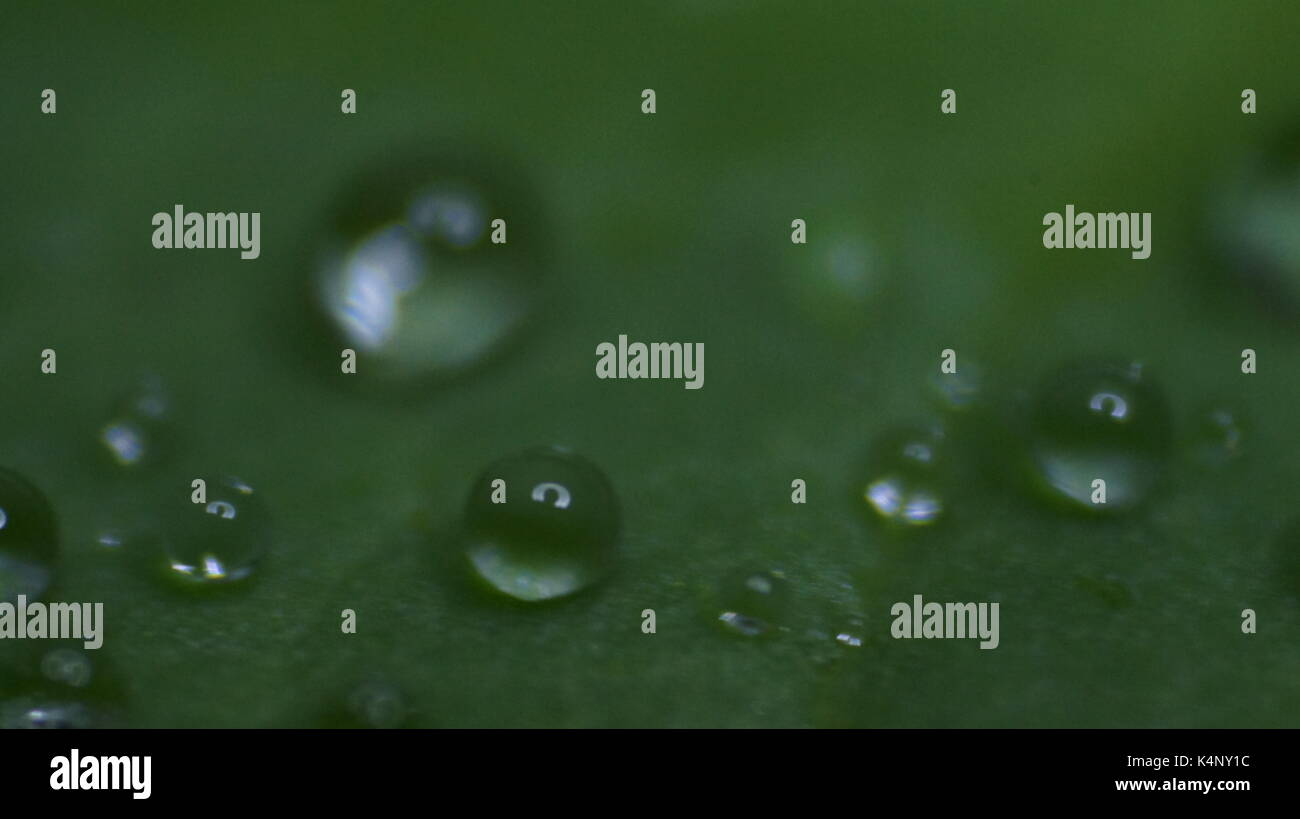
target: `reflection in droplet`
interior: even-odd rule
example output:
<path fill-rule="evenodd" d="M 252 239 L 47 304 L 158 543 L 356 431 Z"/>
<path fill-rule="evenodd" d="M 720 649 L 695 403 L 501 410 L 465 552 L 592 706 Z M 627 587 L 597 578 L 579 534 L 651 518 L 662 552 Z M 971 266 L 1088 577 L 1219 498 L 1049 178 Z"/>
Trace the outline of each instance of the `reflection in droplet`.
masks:
<path fill-rule="evenodd" d="M 1128 510 L 1147 496 L 1164 472 L 1171 443 L 1171 420 L 1162 391 L 1136 365 L 1093 363 L 1068 365 L 1053 373 L 1040 390 L 1033 406 L 1029 432 L 1030 457 L 1040 486 L 1051 496 L 1064 500 L 1076 508 L 1097 512 Z M 1104 481 L 1105 503 L 1094 502 L 1094 497 L 1100 498 L 1098 480 Z"/>
<path fill-rule="evenodd" d="M 506 222 L 505 243 L 493 242 L 491 220 L 505 217 L 507 209 L 521 219 L 533 218 L 527 207 L 499 192 L 490 192 L 485 184 L 466 181 L 458 168 L 418 166 L 396 179 L 379 175 L 344 198 L 334 227 L 323 245 L 315 277 L 316 296 L 342 347 L 357 350 L 359 374 L 397 381 L 450 375 L 476 365 L 507 342 L 523 324 L 534 306 L 542 263 L 536 248 L 528 245 L 526 225 Z"/>
<path fill-rule="evenodd" d="M 14 602 L 20 594 L 32 600 L 43 595 L 51 582 L 57 550 L 57 529 L 54 514 L 43 493 L 19 475 L 9 470 L 0 469 L 0 602 Z"/>
<path fill-rule="evenodd" d="M 590 462 L 566 450 L 552 447 L 535 449 L 494 462 L 478 477 L 466 505 L 466 556 L 476 575 L 497 591 L 519 600 L 534 602 L 566 596 L 593 585 L 608 572 L 612 564 L 620 517 L 614 491 L 603 472 Z"/>
<path fill-rule="evenodd" d="M 271 525 L 270 516 L 260 497 L 250 485 L 238 479 L 228 478 L 207 484 L 207 504 L 194 504 L 185 499 L 174 501 L 176 507 L 165 517 L 166 529 L 164 539 L 167 566 L 173 576 L 200 585 L 217 585 L 235 582 L 250 576 L 270 547 Z"/>

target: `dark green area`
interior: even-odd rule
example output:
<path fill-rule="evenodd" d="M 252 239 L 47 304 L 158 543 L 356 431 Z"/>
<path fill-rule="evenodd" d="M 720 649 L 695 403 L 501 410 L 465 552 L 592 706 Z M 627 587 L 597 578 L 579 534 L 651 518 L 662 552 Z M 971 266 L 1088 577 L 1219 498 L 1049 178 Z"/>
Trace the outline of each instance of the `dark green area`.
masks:
<path fill-rule="evenodd" d="M 1295 511 L 1300 472 L 1295 323 L 1264 310 L 1203 239 L 1217 189 L 1249 156 L 1296 124 L 1300 10 L 1288 3 L 788 4 L 672 0 L 631 11 L 607 4 L 225 4 L 208 10 L 157 3 L 10 5 L 0 28 L 0 202 L 0 462 L 46 490 L 64 533 L 55 599 L 104 601 L 108 620 L 103 657 L 121 683 L 130 726 L 272 726 L 319 724 L 353 685 L 377 676 L 405 691 L 420 726 L 1300 726 L 1300 604 L 1277 533 Z M 550 233 L 549 301 L 530 336 L 489 368 L 410 396 L 344 388 L 336 344 L 302 331 L 305 281 L 336 192 L 361 169 L 415 145 L 492 157 L 526 172 Z M 1140 358 L 1163 386 L 1182 442 L 1207 406 L 1228 405 L 1251 419 L 1243 458 L 1219 468 L 1176 456 L 1163 491 L 1129 515 L 1106 520 L 1060 514 L 1002 474 L 998 425 L 973 421 L 959 429 L 950 514 L 937 528 L 908 537 L 877 526 L 853 499 L 871 438 L 928 411 L 927 383 L 945 347 L 988 372 L 987 411 L 996 420 L 1060 361 L 1100 353 Z M 535 444 L 567 444 L 608 472 L 624 512 L 616 572 L 588 594 L 540 608 L 504 605 L 473 590 L 455 561 L 452 538 L 471 483 L 487 463 Z M 131 555 L 94 542 L 106 525 L 152 525 L 189 500 L 191 477 L 232 473 L 257 486 L 275 518 L 274 550 L 250 587 L 197 597 L 159 583 Z M 103 465 L 94 437 L 120 393 L 148 369 L 162 374 L 178 401 L 172 462 L 140 478 Z M 845 316 L 800 295 L 830 225 L 870 239 L 883 258 L 883 291 Z M 1000 601 L 1001 647 L 981 652 L 972 641 L 892 641 L 889 606 L 917 592 L 932 600 Z M 701 340 L 707 349 L 705 386 L 595 379 L 593 349 L 625 332 L 635 340 Z M 179 202 L 193 209 L 261 211 L 263 255 L 151 249 L 150 216 Z M 1153 212 L 1153 255 L 1043 249 L 1041 217 L 1065 207 Z M 719 584 L 749 566 L 784 572 L 790 631 L 750 641 L 717 627 Z M 809 220 L 809 246 L 790 246 L 793 217 Z M 339 114 L 340 89 L 358 90 L 358 115 Z M 941 89 L 958 90 L 958 115 L 939 114 Z M 57 89 L 58 114 L 39 114 L 40 89 Z M 788 502 L 792 477 L 808 481 L 808 505 Z M 1242 348 L 1259 351 L 1259 374 L 1239 373 Z M 38 373 L 44 347 L 58 350 L 58 375 Z M 357 610 L 359 634 L 339 634 L 343 608 Z M 1240 634 L 1239 612 L 1258 612 L 1259 634 Z M 1239 113 L 1245 87 L 1259 92 L 1259 114 Z M 640 91 L 657 90 L 658 114 L 640 114 Z M 640 633 L 641 609 L 657 610 L 658 634 Z M 860 635 L 861 647 L 836 645 L 839 631 Z"/>

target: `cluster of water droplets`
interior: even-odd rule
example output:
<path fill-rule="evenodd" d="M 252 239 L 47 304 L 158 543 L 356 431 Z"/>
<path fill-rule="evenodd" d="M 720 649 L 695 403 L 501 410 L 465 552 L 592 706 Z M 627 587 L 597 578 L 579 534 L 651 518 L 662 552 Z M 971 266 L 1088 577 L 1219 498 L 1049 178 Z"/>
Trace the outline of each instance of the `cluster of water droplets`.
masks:
<path fill-rule="evenodd" d="M 458 374 L 485 361 L 519 333 L 538 302 L 541 265 L 530 247 L 492 240 L 497 221 L 513 203 L 491 186 L 429 163 L 367 181 L 345 198 L 317 255 L 311 279 L 312 299 L 333 338 L 358 352 L 363 368 L 391 381 L 412 382 Z M 489 464 L 474 483 L 465 507 L 460 545 L 470 577 L 495 594 L 529 604 L 572 596 L 601 582 L 613 569 L 620 526 L 619 502 L 602 469 L 572 451 L 551 447 L 524 451 Z M 1031 396 L 1015 431 L 1023 466 L 1040 496 L 1089 512 L 1132 510 L 1153 494 L 1169 464 L 1173 421 L 1164 393 L 1142 366 L 1125 362 L 1072 362 L 1051 373 Z M 271 548 L 271 516 L 258 491 L 241 479 L 210 481 L 203 503 L 171 502 L 157 538 L 164 573 L 189 586 L 233 585 L 252 576 Z M 874 441 L 854 493 L 871 518 L 898 532 L 933 526 L 949 515 L 953 454 L 950 428 L 945 421 L 891 428 Z M 102 725 L 103 706 L 93 695 L 101 673 L 88 653 L 61 646 L 42 653 L 34 669 L 3 670 L 9 691 L 0 705 L 2 727 Z M 39 598 L 50 587 L 58 545 L 55 516 L 43 494 L 19 475 L 0 469 L 0 599 Z M 1284 180 L 1253 181 L 1231 225 L 1231 241 L 1258 276 L 1275 288 L 1300 290 L 1300 245 L 1283 228 L 1300 209 L 1292 163 Z M 886 287 L 887 255 L 858 232 L 835 233 L 796 284 L 803 305 L 829 323 L 850 322 Z M 175 455 L 171 399 L 160 379 L 151 376 L 110 408 L 97 440 L 112 465 L 135 474 Z M 742 638 L 770 637 L 790 628 L 790 581 L 778 570 L 752 569 L 721 579 L 716 592 L 716 626 Z M 342 721 L 370 728 L 405 724 L 410 712 L 404 695 L 389 683 L 365 683 L 345 696 Z M 967 361 L 955 372 L 934 375 L 928 388 L 945 418 L 968 412 L 989 400 L 985 373 Z M 1210 463 L 1238 458 L 1246 435 L 1238 412 L 1215 406 L 1197 420 L 1197 445 Z M 863 621 L 849 618 L 838 628 L 805 630 L 819 657 L 827 648 L 854 649 L 863 646 Z M 1118 578 L 1080 575 L 1075 584 L 1116 608 L 1130 604 L 1133 592 Z M 1300 540 L 1293 525 L 1280 538 L 1284 564 L 1294 575 Z M 96 537 L 104 549 L 121 550 L 130 538 L 112 526 Z M 1105 481 L 1105 503 L 1095 501 L 1096 480 Z"/>

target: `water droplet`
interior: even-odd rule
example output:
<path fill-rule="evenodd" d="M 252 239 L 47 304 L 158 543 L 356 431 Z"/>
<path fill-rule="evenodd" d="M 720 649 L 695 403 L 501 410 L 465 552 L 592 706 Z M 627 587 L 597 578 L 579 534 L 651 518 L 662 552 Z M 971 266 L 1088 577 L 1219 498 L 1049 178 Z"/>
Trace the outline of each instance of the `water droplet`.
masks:
<path fill-rule="evenodd" d="M 77 688 L 85 688 L 93 679 L 93 664 L 85 652 L 66 648 L 59 648 L 47 652 L 41 661 L 41 672 L 50 681 Z"/>
<path fill-rule="evenodd" d="M 0 706 L 0 728 L 11 729 L 70 729 L 103 727 L 97 713 L 85 703 L 55 700 L 40 697 L 24 696 L 4 701 Z"/>
<path fill-rule="evenodd" d="M 359 378 L 371 374 L 391 382 L 452 375 L 481 362 L 512 338 L 533 310 L 541 264 L 537 247 L 529 241 L 535 217 L 516 193 L 509 195 L 473 178 L 461 168 L 424 163 L 407 167 L 399 174 L 375 174 L 345 197 L 317 266 L 315 282 L 317 300 L 341 347 L 357 350 Z M 493 219 L 506 219 L 506 243 L 492 242 Z"/>
<path fill-rule="evenodd" d="M 1171 442 L 1171 420 L 1162 391 L 1135 365 L 1098 363 L 1064 366 L 1049 377 L 1035 400 L 1030 421 L 1030 459 L 1042 489 L 1078 509 L 1100 512 L 1125 510 L 1144 500 L 1163 474 Z M 1094 503 L 1094 480 L 1105 480 L 1105 503 Z"/>
<path fill-rule="evenodd" d="M 347 697 L 347 710 L 357 725 L 370 728 L 393 728 L 401 726 L 408 717 L 408 706 L 400 691 L 391 685 L 380 682 L 368 682 L 357 687 Z"/>
<path fill-rule="evenodd" d="M 607 573 L 612 563 L 620 518 L 614 491 L 603 472 L 592 463 L 568 451 L 552 447 L 532 450 L 500 460 L 488 467 L 477 480 L 466 505 L 466 555 L 476 574 L 497 591 L 523 601 L 544 601 L 568 595 L 593 585 Z M 493 503 L 494 481 L 505 481 L 505 503 Z"/>
<path fill-rule="evenodd" d="M 113 463 L 121 467 L 133 469 L 160 462 L 168 449 L 171 433 L 171 400 L 160 379 L 155 376 L 145 376 L 133 390 L 115 403 L 107 420 L 99 432 L 99 442 Z"/>
<path fill-rule="evenodd" d="M 979 400 L 983 387 L 983 378 L 979 367 L 962 359 L 956 372 L 946 373 L 937 370 L 930 378 L 930 392 L 940 409 L 946 412 L 963 412 L 969 409 Z"/>
<path fill-rule="evenodd" d="M 890 523 L 906 527 L 924 526 L 935 523 L 944 513 L 941 475 L 943 456 L 944 430 L 938 426 L 895 429 L 881 436 L 874 445 L 867 480 L 861 491 L 861 497 L 878 517 Z"/>
<path fill-rule="evenodd" d="M 789 279 L 796 302 L 811 318 L 830 330 L 839 331 L 860 329 L 864 322 L 864 310 L 870 311 L 881 298 L 888 284 L 886 253 L 879 243 L 871 240 L 860 229 L 826 226 L 824 221 L 813 220 L 809 224 L 808 244 L 790 246 L 794 261 Z"/>
<path fill-rule="evenodd" d="M 1249 282 L 1271 308 L 1280 308 L 1294 313 L 1300 310 L 1300 232 L 1294 228 L 1300 221 L 1300 128 L 1293 127 L 1275 145 L 1251 158 L 1214 200 L 1210 215 L 1212 228 L 1222 254 L 1234 272 Z"/>
<path fill-rule="evenodd" d="M 788 582 L 780 572 L 762 570 L 758 571 L 745 571 L 723 579 L 720 590 L 721 612 L 718 616 L 718 621 L 727 631 L 747 637 L 756 637 L 769 634 L 784 621 L 789 595 Z"/>
<path fill-rule="evenodd" d="M 1245 429 L 1240 413 L 1221 407 L 1215 407 L 1200 414 L 1197 420 L 1196 438 L 1193 444 L 1193 453 L 1196 459 L 1206 464 L 1217 466 L 1225 464 L 1238 458 L 1242 454 Z"/>
<path fill-rule="evenodd" d="M 236 582 L 250 576 L 270 547 L 271 525 L 270 516 L 259 496 L 250 485 L 235 477 L 207 483 L 207 503 L 195 504 L 183 495 L 172 501 L 176 508 L 165 519 L 164 543 L 167 569 L 172 576 L 199 585 L 218 585 Z"/>
<path fill-rule="evenodd" d="M 20 594 L 32 599 L 40 597 L 49 586 L 57 553 L 57 528 L 53 511 L 43 494 L 22 477 L 11 471 L 0 468 L 0 602 L 15 602 Z"/>

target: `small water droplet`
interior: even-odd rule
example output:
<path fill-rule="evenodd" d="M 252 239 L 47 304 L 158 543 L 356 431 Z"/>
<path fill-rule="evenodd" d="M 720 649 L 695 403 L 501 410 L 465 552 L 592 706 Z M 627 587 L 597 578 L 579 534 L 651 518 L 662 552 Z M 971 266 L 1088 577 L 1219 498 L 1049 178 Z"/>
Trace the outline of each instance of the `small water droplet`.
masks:
<path fill-rule="evenodd" d="M 1205 464 L 1220 466 L 1236 459 L 1242 455 L 1245 433 L 1245 426 L 1240 413 L 1223 407 L 1214 407 L 1200 414 L 1197 420 L 1193 453 L 1196 459 Z"/>
<path fill-rule="evenodd" d="M 720 590 L 720 602 L 722 610 L 717 621 L 729 632 L 748 637 L 756 637 L 768 634 L 781 625 L 785 617 L 789 594 L 788 582 L 780 572 L 763 570 L 741 572 L 723 579 Z"/>
<path fill-rule="evenodd" d="M 41 672 L 49 681 L 78 688 L 85 688 L 93 679 L 93 664 L 85 652 L 72 649 L 60 648 L 49 651 L 41 660 Z"/>
<path fill-rule="evenodd" d="M 475 573 L 493 589 L 519 600 L 534 602 L 563 597 L 585 589 L 604 577 L 612 565 L 620 518 L 615 492 L 603 472 L 589 461 L 560 447 L 538 448 L 494 462 L 475 482 L 466 506 L 466 556 Z M 505 503 L 493 503 L 494 480 L 505 481 Z"/>
<path fill-rule="evenodd" d="M 1075 508 L 1097 512 L 1118 511 L 1131 508 L 1146 497 L 1164 473 L 1171 442 L 1171 418 L 1162 392 L 1137 364 L 1093 363 L 1064 366 L 1050 376 L 1036 397 L 1029 423 L 1030 460 L 1040 485 L 1049 496 L 1062 499 Z M 1093 503 L 1096 479 L 1105 481 L 1105 503 Z"/>
<path fill-rule="evenodd" d="M 860 493 L 869 508 L 882 520 L 904 527 L 926 526 L 935 523 L 944 513 L 942 478 L 945 432 L 938 426 L 900 428 L 888 432 L 877 438 L 868 468 L 868 478 Z"/>
<path fill-rule="evenodd" d="M 102 723 L 94 709 L 82 702 L 53 700 L 40 697 L 23 696 L 0 702 L 0 728 L 11 729 L 72 729 L 101 727 Z"/>
<path fill-rule="evenodd" d="M 40 597 L 50 585 L 57 551 L 57 528 L 53 511 L 43 494 L 21 476 L 9 470 L 0 469 L 0 602 L 15 602 L 19 594 L 31 599 Z"/>
<path fill-rule="evenodd" d="M 143 378 L 134 389 L 115 403 L 99 433 L 99 442 L 114 464 L 124 468 L 133 469 L 158 463 L 164 458 L 172 437 L 171 420 L 171 400 L 159 377 L 150 375 Z"/>
<path fill-rule="evenodd" d="M 341 347 L 357 350 L 359 379 L 371 374 L 391 382 L 452 375 L 482 362 L 514 336 L 533 309 L 542 261 L 528 237 L 535 233 L 534 214 L 519 199 L 472 178 L 463 168 L 425 162 L 410 165 L 397 174 L 376 173 L 344 198 L 315 271 L 316 297 Z M 505 219 L 506 243 L 492 242 L 492 220 Z"/>
<path fill-rule="evenodd" d="M 271 529 L 270 515 L 257 492 L 248 484 L 235 477 L 207 483 L 207 503 L 197 504 L 183 496 L 171 501 L 175 507 L 164 518 L 164 549 L 167 569 L 172 576 L 197 585 L 219 585 L 237 582 L 251 575 L 270 547 Z"/>
<path fill-rule="evenodd" d="M 393 728 L 401 726 L 406 720 L 408 715 L 408 707 L 402 693 L 393 686 L 383 682 L 368 682 L 357 687 L 347 697 L 347 710 L 359 726 L 371 728 Z"/>
<path fill-rule="evenodd" d="M 983 388 L 983 377 L 980 369 L 975 364 L 963 359 L 959 364 L 957 371 L 952 373 L 936 372 L 930 378 L 930 393 L 942 411 L 957 413 L 966 411 L 980 399 Z"/>

